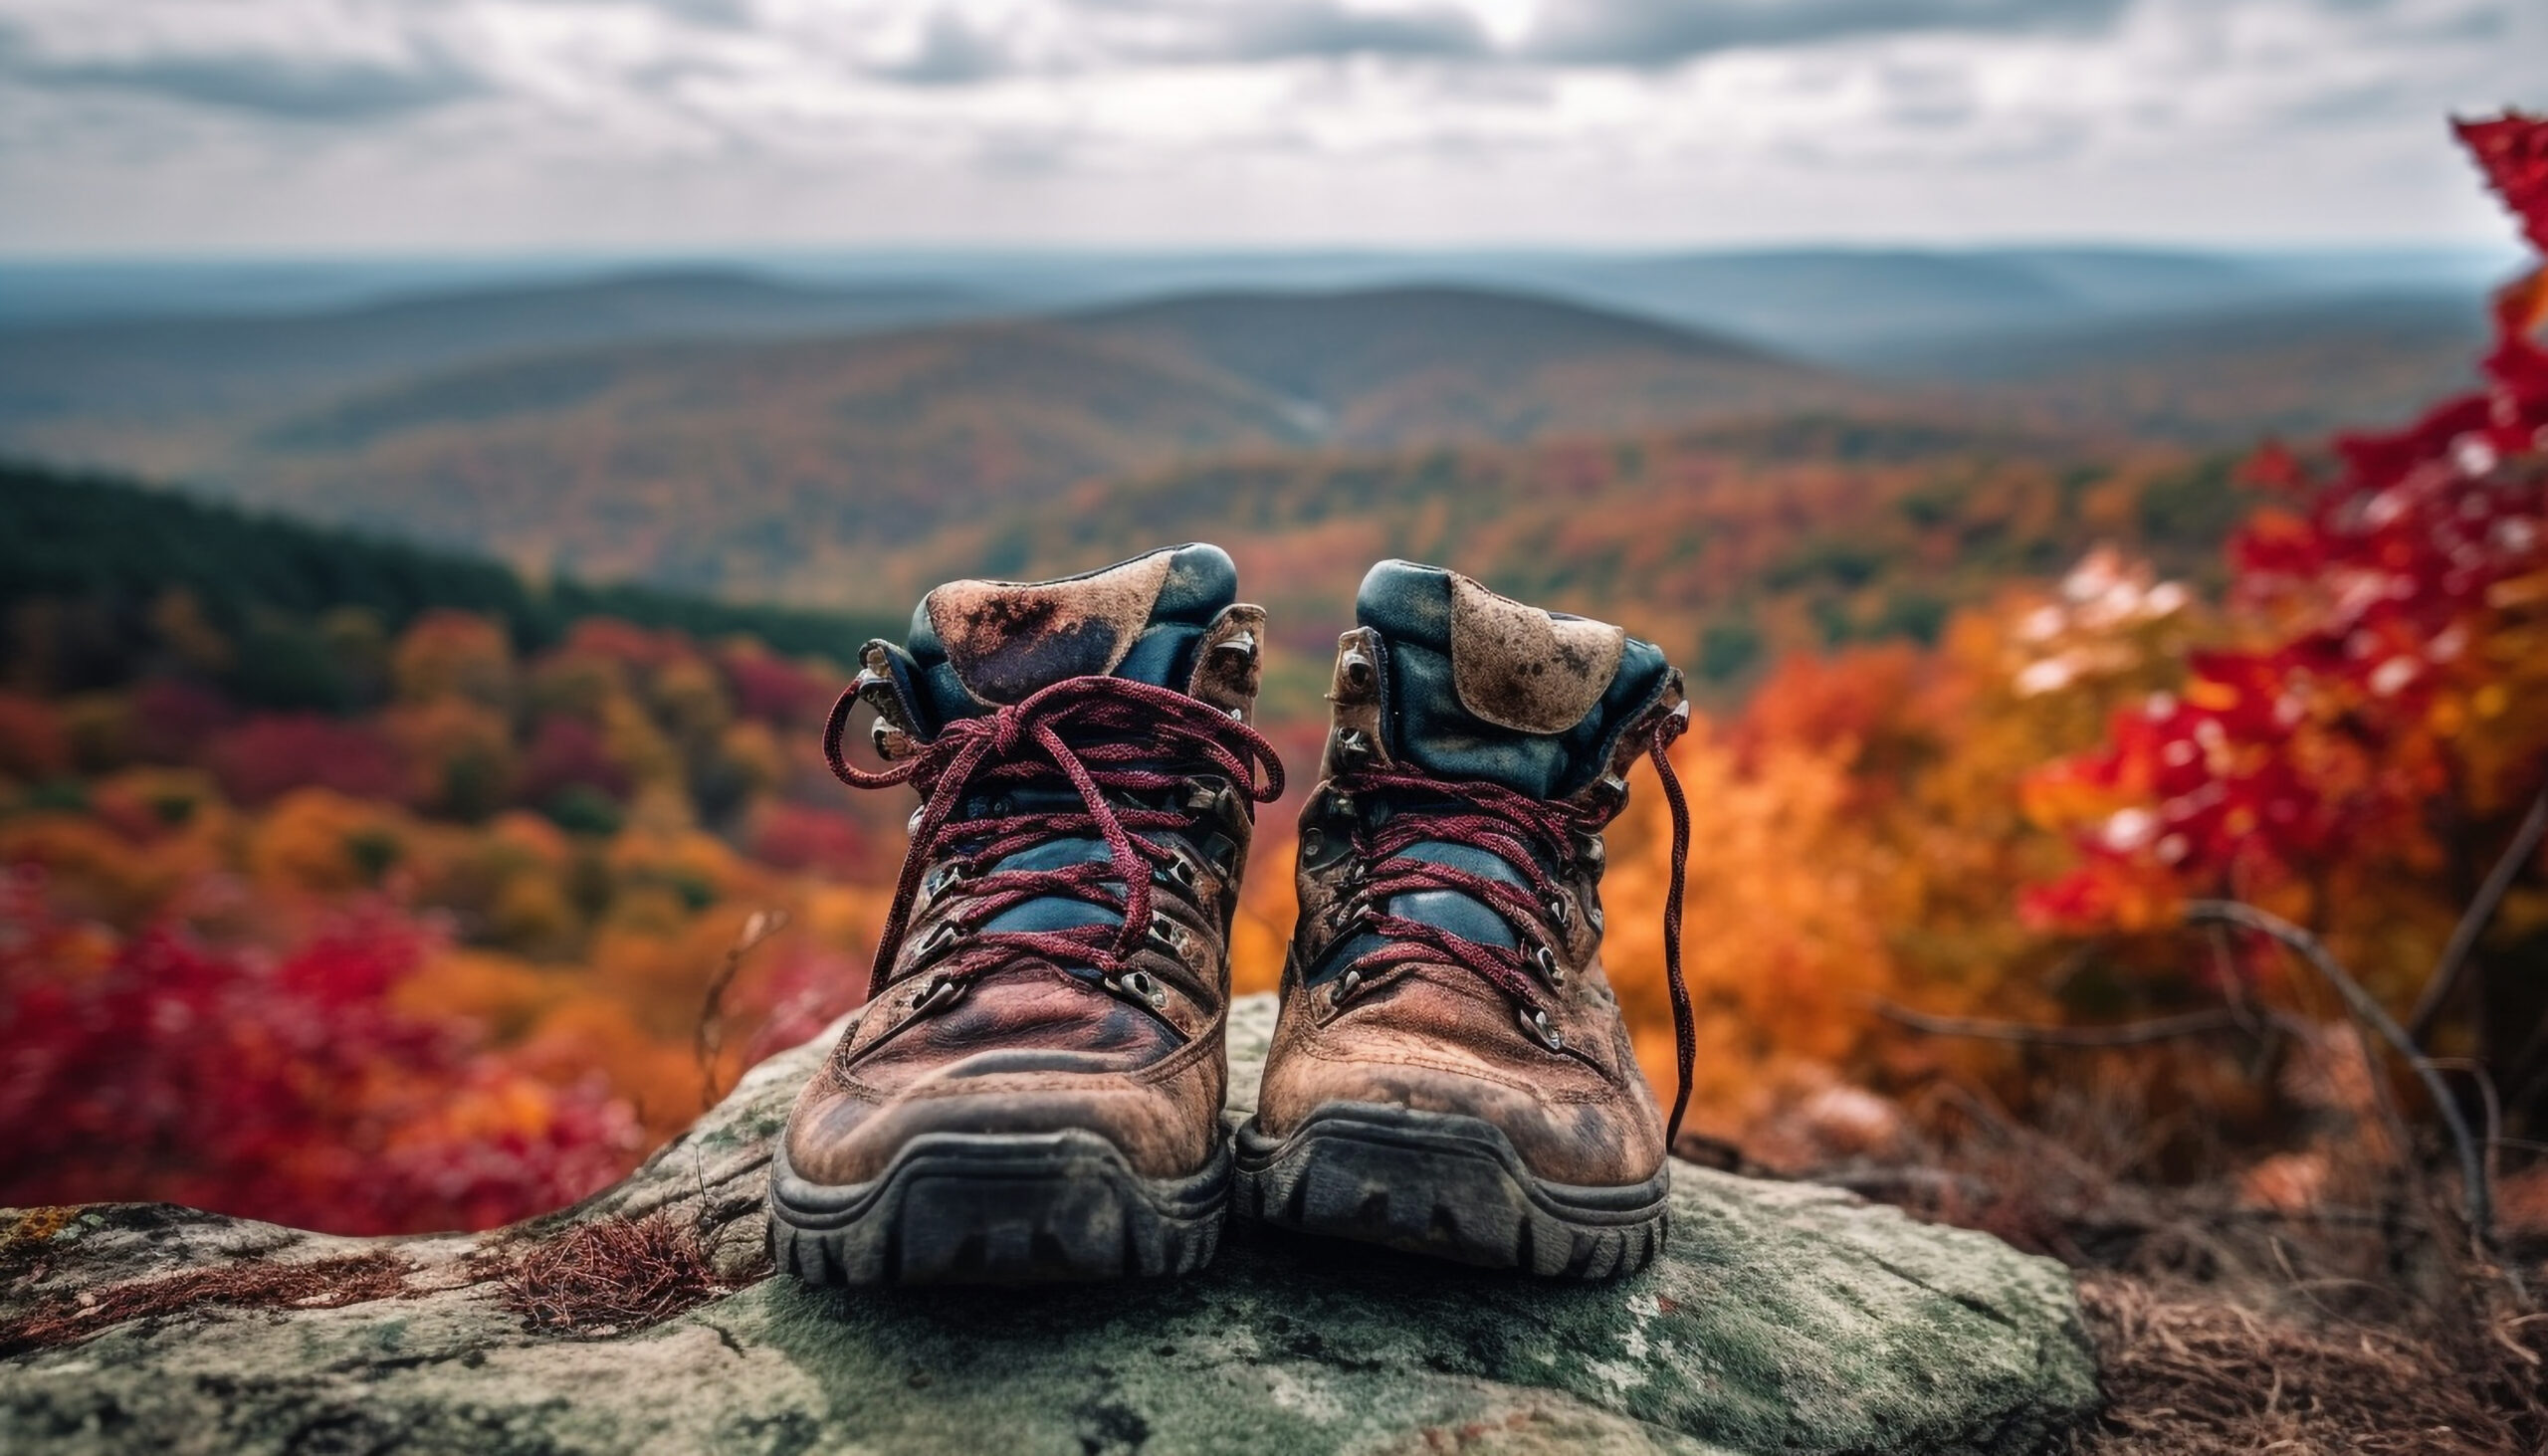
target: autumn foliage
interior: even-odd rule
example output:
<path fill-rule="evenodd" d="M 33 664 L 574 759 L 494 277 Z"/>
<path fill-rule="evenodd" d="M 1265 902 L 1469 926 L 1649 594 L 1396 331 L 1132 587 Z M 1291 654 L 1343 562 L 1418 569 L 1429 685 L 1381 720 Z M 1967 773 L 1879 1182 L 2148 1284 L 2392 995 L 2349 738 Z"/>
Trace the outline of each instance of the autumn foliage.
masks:
<path fill-rule="evenodd" d="M 1933 652 L 1891 647 L 1785 665 L 1723 729 L 1691 734 L 1679 752 L 1703 821 L 1696 842 L 1724 850 L 1692 892 L 1696 981 L 1716 1004 L 1717 1071 L 1702 1121 L 1735 1131 L 1804 1105 L 1835 1078 L 1901 1092 L 1951 1070 L 2022 1102 L 2097 1065 L 1908 1035 L 1884 1007 L 1906 1001 L 1935 1016 L 2091 1025 L 2262 996 L 2307 1016 L 2326 1012 L 2260 943 L 2212 948 L 2179 928 L 2189 899 L 2220 896 L 2256 902 L 2317 932 L 2404 1020 L 2413 1006 L 2441 1048 L 2481 1054 L 2505 1118 L 2535 1120 L 2548 1096 L 2547 898 L 2537 844 L 2519 826 L 2548 781 L 2548 270 L 2502 289 L 2482 387 L 2392 431 L 2343 434 L 2322 452 L 2265 447 L 2247 473 L 2273 496 L 2232 536 L 2228 589 L 2215 605 L 2108 551 L 2091 556 L 2053 592 L 2015 587 L 1996 607 L 1962 614 Z M 2459 129 L 2536 246 L 2548 235 L 2548 122 L 2516 115 Z M 1621 916 L 1617 962 L 1650 1070 L 1666 1065 L 1655 937 Z M 2506 854 L 2501 898 L 2468 930 L 2466 989 L 2420 1006 L 2482 880 Z M 1612 897 L 1643 902 L 1661 882 L 1651 813 L 1626 826 L 1647 848 L 1613 876 Z M 2271 1116 L 2245 1131 L 2277 1137 Z"/>
<path fill-rule="evenodd" d="M 812 730 L 838 669 L 788 660 L 743 638 L 713 642 L 587 617 L 545 650 L 524 654 L 497 618 L 442 609 L 392 634 L 373 622 L 355 635 L 375 644 L 371 699 L 335 713 L 254 707 L 166 640 L 137 656 L 138 678 L 103 689 L 0 693 L 0 1204 L 156 1197 L 349 1233 L 489 1226 L 561 1205 L 609 1181 L 690 1121 L 751 1059 L 810 1034 L 852 1003 L 880 906 L 869 843 L 892 828 L 855 819 L 820 764 Z M 196 660 L 221 661 L 235 646 L 189 611 L 162 610 Z M 710 1009 L 705 992 L 753 915 L 768 928 Z"/>
<path fill-rule="evenodd" d="M 2403 1018 L 2488 880 L 2502 882 L 2466 948 L 2464 988 L 2427 1008 L 2432 1047 L 2484 1059 L 2509 1122 L 2548 1120 L 2548 889 L 2537 849 L 2506 859 L 2548 774 L 2548 272 L 2504 289 L 2481 388 L 2396 429 L 2266 448 L 2237 483 L 2181 456 L 2131 454 L 2098 469 L 2034 445 L 1968 443 L 1913 468 L 1882 452 L 1923 434 L 1914 423 L 1824 420 L 1599 448 L 1430 456 L 1385 479 L 1329 462 L 1198 466 L 1173 482 L 1093 487 L 1066 502 L 1069 565 L 1144 545 L 1177 501 L 1260 502 L 1242 554 L 1277 611 L 1267 729 L 1297 767 L 1316 753 L 1323 655 L 1342 601 L 1285 601 L 1392 540 L 1452 560 L 1533 560 L 1540 578 L 1495 584 L 1627 623 L 1689 659 L 1719 708 L 1672 749 L 1696 819 L 1686 915 L 1701 1055 L 1690 1127 L 1811 1162 L 1879 1150 L 1950 1097 L 2023 1117 L 2110 1061 L 1938 1034 L 1917 1018 L 2095 1028 L 2203 1008 L 2261 1006 L 2297 1025 L 2332 1019 L 2262 946 L 2188 935 L 2183 910 L 2206 896 L 2254 901 L 2315 931 Z M 594 611 L 527 633 L 520 586 L 480 583 L 488 606 L 391 611 L 376 601 L 222 607 L 198 575 L 105 607 L 66 590 L 19 601 L 0 719 L 0 1202 L 161 1198 L 365 1233 L 503 1222 L 569 1200 L 614 1175 L 695 1116 L 751 1058 L 813 1034 L 862 984 L 901 841 L 900 806 L 843 795 L 822 768 L 814 729 L 844 674 L 743 637 L 684 633 Z M 2188 1049 L 2152 1094 L 2205 1109 L 2203 1134 L 2253 1149 L 2258 1200 L 2307 1198 L 2306 1120 L 2325 1090 L 2257 1065 L 2237 1046 Z M 1607 959 L 1645 1066 L 1668 1085 L 1672 1022 L 1660 970 L 1666 835 L 1651 791 L 1611 831 Z M 1286 807 L 1267 815 L 1233 938 L 1242 991 L 1276 984 L 1291 917 Z M 2460 133 L 2535 245 L 2548 252 L 2548 122 L 2512 114 Z M 2226 561 L 2205 576 L 2183 547 L 2229 535 Z M 2058 543 L 2085 529 L 2116 543 L 2081 556 Z M 2280 1073 L 2324 1039 L 2287 1037 Z"/>

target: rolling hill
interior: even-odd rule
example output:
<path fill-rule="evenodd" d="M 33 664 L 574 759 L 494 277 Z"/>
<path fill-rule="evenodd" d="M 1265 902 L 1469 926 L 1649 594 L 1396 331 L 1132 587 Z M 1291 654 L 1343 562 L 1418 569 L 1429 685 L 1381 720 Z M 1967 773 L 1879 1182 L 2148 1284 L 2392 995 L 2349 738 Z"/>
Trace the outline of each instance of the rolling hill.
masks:
<path fill-rule="evenodd" d="M 468 364 L 593 345 L 674 339 L 776 338 L 851 333 L 987 311 L 975 296 L 942 288 L 816 289 L 727 272 L 695 270 L 475 288 L 300 312 L 127 318 L 0 330 L 0 438 L 19 451 L 184 475 L 216 462 L 241 429 L 354 390 L 372 389 Z"/>
<path fill-rule="evenodd" d="M 1644 432 L 1769 411 L 1835 406 L 1865 397 L 1851 382 L 1749 348 L 1643 320 L 1551 301 L 1429 288 L 1321 296 L 1204 296 L 1049 319 L 991 320 L 826 338 L 624 343 L 464 365 L 276 412 L 239 407 L 212 444 L 197 423 L 103 430 L 97 460 L 139 471 L 161 464 L 157 450 L 192 451 L 186 477 L 255 504 L 500 553 L 527 567 L 649 580 L 688 589 L 875 607 L 873 558 L 952 523 L 1037 508 L 1080 482 L 1142 476 L 1221 458 L 1297 449 L 1383 448 Z M 7 432 L 0 442 L 51 455 L 41 433 Z"/>
<path fill-rule="evenodd" d="M 979 297 L 909 286 L 860 294 L 710 274 L 661 275 L 396 301 L 300 315 L 0 330 L 0 452 L 133 471 L 324 520 L 500 555 L 520 567 L 731 597 L 895 612 L 940 574 L 1067 569 L 1177 532 L 1251 541 L 1331 595 L 1327 557 L 1461 551 L 1522 589 L 1577 590 L 1576 570 L 1660 572 L 1657 601 L 1717 612 L 1749 571 L 1804 613 L 1763 627 L 1778 642 L 1929 628 L 1966 592 L 1919 585 L 1946 565 L 2038 571 L 2103 533 L 2133 539 L 2145 483 L 2040 499 L 2009 537 L 1937 525 L 2001 492 L 2111 474 L 2127 463 L 2399 410 L 2461 379 L 2476 319 L 2458 294 L 2156 311 L 2162 301 L 2235 294 L 2245 275 L 2220 258 L 2039 250 L 2019 255 L 1741 255 L 1608 262 L 1662 310 L 1673 296 L 1828 318 L 1850 304 L 1870 330 L 1910 329 L 1920 344 L 1862 345 L 1882 374 L 1850 375 L 1639 313 L 1544 296 L 1442 285 L 1302 293 L 1221 290 L 1015 317 L 881 327 L 900 311 L 963 310 Z M 1809 508 L 1891 544 L 1806 540 Z M 1898 495 L 1921 520 L 1896 541 L 1882 514 Z M 1995 325 L 1950 336 L 1935 330 L 1988 313 Z"/>
<path fill-rule="evenodd" d="M 2250 499 L 2233 479 L 2234 454 L 2115 443 L 1902 414 L 1891 418 L 1829 415 L 1735 423 L 1641 437 L 1388 452 L 1284 455 L 1213 462 L 1124 481 L 1085 483 L 1040 506 L 958 522 L 876 565 L 890 599 L 910 600 L 934 581 L 964 573 L 1035 577 L 1097 565 L 1149 542 L 1209 538 L 1232 550 L 1250 595 L 1269 607 L 1279 693 L 1314 702 L 1359 579 L 1370 561 L 1392 555 L 1447 562 L 1534 602 L 1631 624 L 1690 668 L 1705 694 L 1721 701 L 1776 655 L 1862 640 L 1935 638 L 1956 609 L 1989 601 L 2016 580 L 2056 575 L 2098 543 L 2117 543 L 2184 579 L 2217 578 L 2223 541 Z"/>
<path fill-rule="evenodd" d="M 1738 414 L 1787 411 L 1862 398 L 1865 392 L 1835 375 L 1797 364 L 1768 350 L 1622 313 L 1523 295 L 1444 286 L 1316 294 L 1220 293 L 1158 300 L 1071 316 L 1077 327 L 1168 345 L 1298 402 L 1329 443 L 1358 446 L 1406 446 L 1479 439 L 1511 440 L 1651 430 Z"/>
<path fill-rule="evenodd" d="M 2253 306 L 2212 312 L 2139 315 L 2088 326 L 2011 331 L 1870 352 L 1867 364 L 1904 380 L 1965 389 L 1992 407 L 2040 425 L 2207 443 L 2237 444 L 2264 434 L 2311 435 L 2354 422 L 2403 418 L 2433 399 L 2469 385 L 2487 333 L 2478 302 L 2457 293 L 2420 293 L 2301 304 Z"/>

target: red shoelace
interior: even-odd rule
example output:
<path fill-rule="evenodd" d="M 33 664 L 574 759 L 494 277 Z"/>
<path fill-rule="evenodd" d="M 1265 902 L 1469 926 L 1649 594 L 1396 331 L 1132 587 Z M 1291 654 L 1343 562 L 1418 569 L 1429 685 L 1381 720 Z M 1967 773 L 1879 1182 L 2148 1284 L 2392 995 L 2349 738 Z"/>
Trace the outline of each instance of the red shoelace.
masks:
<path fill-rule="evenodd" d="M 1120 923 L 1053 931 L 975 932 L 933 961 L 938 981 L 955 990 L 995 966 L 1025 955 L 1093 968 L 1110 987 L 1128 968 L 1153 924 L 1153 868 L 1174 864 L 1176 852 L 1143 837 L 1138 830 L 1191 830 L 1203 808 L 1121 805 L 1108 797 L 1183 793 L 1200 763 L 1217 767 L 1252 808 L 1280 796 L 1284 779 L 1275 750 L 1263 736 L 1225 713 L 1184 694 L 1129 679 L 1084 677 L 1061 681 L 982 717 L 954 720 L 916 753 L 878 772 L 848 763 L 840 742 L 856 700 L 855 688 L 836 704 L 823 735 L 827 762 L 836 776 L 853 787 L 876 790 L 910 782 L 924 797 L 871 972 L 871 999 L 889 986 L 926 874 L 949 842 L 965 842 L 964 854 L 944 864 L 965 887 L 964 926 L 971 928 L 1016 905 L 1048 897 L 1076 900 L 1122 914 Z M 956 818 L 968 792 L 987 785 L 1048 786 L 1058 778 L 1077 792 L 1082 808 Z M 1058 839 L 1093 834 L 1107 843 L 1110 858 L 1052 869 L 989 871 L 1000 858 Z"/>
<path fill-rule="evenodd" d="M 1576 833 L 1598 833 L 1611 813 L 1534 798 L 1488 782 L 1450 780 L 1398 769 L 1372 769 L 1337 776 L 1332 787 L 1346 796 L 1387 795 L 1393 811 L 1379 829 L 1357 832 L 1354 850 L 1364 868 L 1351 887 L 1349 919 L 1334 933 L 1339 939 L 1365 928 L 1387 942 L 1359 956 L 1329 983 L 1350 986 L 1378 971 L 1401 964 L 1455 964 L 1476 973 L 1514 1000 L 1524 1021 L 1548 1037 L 1549 996 L 1563 981 L 1560 945 L 1571 929 L 1572 900 L 1531 845 L 1557 846 L 1563 864 Z M 1687 718 L 1667 714 L 1652 728 L 1649 748 L 1669 807 L 1672 829 L 1669 891 L 1664 916 L 1665 969 L 1675 1028 L 1678 1086 L 1666 1138 L 1675 1141 L 1690 1095 L 1695 1062 L 1695 1030 L 1680 958 L 1689 825 L 1687 800 L 1668 756 L 1669 745 L 1687 728 Z M 1487 905 L 1515 928 L 1520 945 L 1508 947 L 1469 940 L 1435 924 L 1391 914 L 1382 909 L 1400 895 L 1438 890 L 1457 892 Z M 1482 849 L 1521 872 L 1529 888 L 1407 855 L 1425 841 Z M 1453 807 L 1433 808 L 1426 801 L 1451 800 Z"/>

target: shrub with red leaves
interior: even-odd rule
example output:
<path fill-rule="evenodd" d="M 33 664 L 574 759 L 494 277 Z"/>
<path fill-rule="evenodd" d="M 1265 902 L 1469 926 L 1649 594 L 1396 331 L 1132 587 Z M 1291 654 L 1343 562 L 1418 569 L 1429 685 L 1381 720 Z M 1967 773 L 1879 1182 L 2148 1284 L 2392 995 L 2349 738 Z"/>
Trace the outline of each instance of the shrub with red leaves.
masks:
<path fill-rule="evenodd" d="M 739 709 L 743 715 L 781 725 L 818 724 L 839 692 L 838 685 L 818 677 L 785 660 L 760 650 L 729 649 L 717 659 Z"/>
<path fill-rule="evenodd" d="M 588 788 L 614 800 L 624 799 L 632 788 L 627 771 L 611 757 L 601 731 L 578 718 L 552 714 L 539 722 L 515 793 L 525 804 L 545 805 L 567 790 L 578 787 Z"/>
<path fill-rule="evenodd" d="M 593 1084 L 557 1089 L 480 1052 L 465 1026 L 416 1019 L 389 1006 L 389 989 L 419 961 L 427 942 L 415 928 L 379 912 L 356 918 L 270 966 L 160 927 L 118 942 L 100 930 L 59 919 L 45 903 L 40 876 L 22 873 L 0 883 L 0 1206 L 105 1200 L 167 1200 L 309 1228 L 362 1234 L 491 1227 L 569 1203 L 621 1175 L 635 1148 L 631 1113 Z"/>
<path fill-rule="evenodd" d="M 228 796 L 244 804 L 264 804 L 296 788 L 316 786 L 358 798 L 403 802 L 412 798 L 412 772 L 395 746 L 373 727 L 308 714 L 259 716 L 215 739 L 206 757 Z"/>
<path fill-rule="evenodd" d="M 2295 499 L 2297 511 L 2262 511 L 2232 542 L 2233 598 L 2248 643 L 2192 657 L 2185 689 L 2117 715 L 2104 750 L 2049 768 L 2032 787 L 2040 798 L 2086 809 L 2079 839 L 2087 860 L 2074 874 L 2030 896 L 2027 908 L 2039 922 L 2092 926 L 2114 906 L 2149 901 L 2118 887 L 2170 885 L 2177 893 L 2254 895 L 2293 880 L 2328 893 L 2332 866 L 2421 842 L 2439 804 L 2460 825 L 2481 825 L 2517 812 L 2548 770 L 2548 717 L 2540 713 L 2539 643 L 2548 613 L 2548 354 L 2537 334 L 2548 313 L 2548 266 L 2500 291 L 2482 389 L 2438 405 L 2403 430 L 2339 436 L 2332 471 L 2316 472 L 2279 447 L 2259 453 L 2250 475 Z M 2457 127 L 2534 245 L 2548 253 L 2548 120 L 2516 113 Z"/>
<path fill-rule="evenodd" d="M 755 815 L 751 852 L 758 861 L 783 869 L 796 871 L 819 870 L 853 876 L 867 867 L 867 839 L 857 823 L 844 815 L 780 800 L 763 805 Z"/>

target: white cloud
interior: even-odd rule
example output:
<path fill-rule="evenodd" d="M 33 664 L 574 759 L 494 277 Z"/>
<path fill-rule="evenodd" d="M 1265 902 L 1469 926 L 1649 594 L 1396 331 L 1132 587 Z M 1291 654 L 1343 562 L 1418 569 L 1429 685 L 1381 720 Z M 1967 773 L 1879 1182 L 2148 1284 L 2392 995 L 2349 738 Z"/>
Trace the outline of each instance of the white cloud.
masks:
<path fill-rule="evenodd" d="M 1645 244 L 1801 237 L 1877 239 L 2089 236 L 2267 241 L 2501 237 L 2446 141 L 2443 114 L 2547 96 L 2548 8 L 2526 0 L 0 0 L 0 244 L 18 251 L 220 247 L 713 246 L 920 241 L 1220 243 L 1573 242 Z"/>

